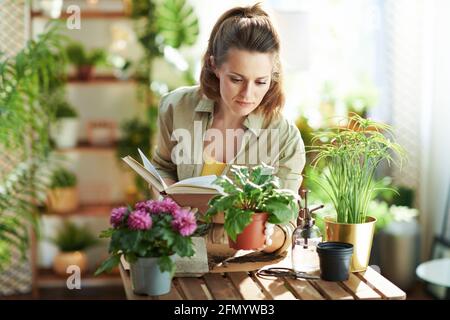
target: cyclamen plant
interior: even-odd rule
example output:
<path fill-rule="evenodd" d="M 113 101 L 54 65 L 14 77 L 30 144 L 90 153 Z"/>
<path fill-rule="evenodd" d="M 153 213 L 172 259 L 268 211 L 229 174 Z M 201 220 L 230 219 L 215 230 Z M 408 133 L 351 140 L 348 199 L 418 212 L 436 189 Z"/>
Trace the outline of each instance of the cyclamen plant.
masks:
<path fill-rule="evenodd" d="M 134 208 L 128 207 L 120 207 L 112 209 L 110 220 L 112 227 L 104 231 L 100 235 L 101 238 L 111 238 L 109 249 L 110 256 L 98 269 L 95 274 L 97 275 L 105 271 L 108 271 L 117 266 L 120 261 L 122 254 L 128 262 L 132 263 L 139 258 L 154 257 L 159 257 L 159 264 L 161 272 L 168 271 L 174 274 L 175 270 L 175 265 L 170 258 L 171 255 L 176 254 L 182 257 L 188 257 L 193 255 L 194 251 L 191 236 L 195 231 L 197 227 L 195 214 L 188 210 L 180 208 L 170 197 L 163 200 L 150 200 L 137 203 Z"/>
<path fill-rule="evenodd" d="M 236 241 L 237 237 L 250 223 L 254 214 L 265 212 L 269 214 L 268 218 L 268 222 L 275 224 L 285 224 L 292 220 L 296 219 L 299 211 L 298 202 L 298 195 L 288 189 L 281 189 L 279 178 L 273 174 L 274 168 L 263 163 L 263 164 L 250 168 L 243 166 L 233 165 L 230 170 L 232 174 L 232 180 L 225 175 L 217 178 L 214 183 L 220 186 L 224 189 L 225 193 L 214 197 L 209 201 L 209 208 L 205 215 L 207 221 L 211 221 L 213 216 L 223 211 L 225 221 L 224 228 L 232 240 Z"/>

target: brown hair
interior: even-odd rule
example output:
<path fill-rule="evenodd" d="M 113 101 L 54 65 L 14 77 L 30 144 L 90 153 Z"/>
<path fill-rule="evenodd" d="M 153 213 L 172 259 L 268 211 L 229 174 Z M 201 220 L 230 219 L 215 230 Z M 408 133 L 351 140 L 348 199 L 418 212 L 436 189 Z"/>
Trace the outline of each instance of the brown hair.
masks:
<path fill-rule="evenodd" d="M 281 66 L 279 59 L 279 55 L 280 43 L 278 34 L 273 26 L 267 13 L 261 9 L 259 3 L 250 7 L 236 7 L 229 10 L 220 17 L 214 26 L 209 39 L 208 46 L 203 58 L 203 64 L 200 76 L 200 86 L 201 92 L 209 98 L 217 102 L 220 98 L 219 80 L 215 74 L 209 56 L 213 56 L 216 67 L 220 67 L 226 60 L 228 51 L 233 48 L 252 52 L 267 53 L 274 53 L 274 68 L 270 87 L 257 109 L 262 111 L 267 118 L 271 118 L 276 115 L 279 115 L 284 104 L 284 94 L 282 88 Z"/>

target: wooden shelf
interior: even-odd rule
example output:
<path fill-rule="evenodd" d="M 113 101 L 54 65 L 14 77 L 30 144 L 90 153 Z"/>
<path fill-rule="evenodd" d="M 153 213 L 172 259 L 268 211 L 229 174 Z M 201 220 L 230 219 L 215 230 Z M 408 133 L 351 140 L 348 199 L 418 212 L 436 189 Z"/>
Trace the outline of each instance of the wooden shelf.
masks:
<path fill-rule="evenodd" d="M 121 11 L 94 11 L 84 10 L 86 11 L 81 10 L 81 18 L 92 19 L 110 19 L 127 18 L 131 18 L 123 12 Z M 31 17 L 34 18 L 39 18 L 52 19 L 41 12 L 39 11 L 32 11 L 31 13 Z M 59 19 L 66 19 L 73 15 L 67 13 L 63 11 L 60 16 Z"/>
<path fill-rule="evenodd" d="M 124 201 L 123 203 L 112 204 L 110 203 L 88 204 L 82 204 L 74 211 L 62 214 L 58 213 L 49 212 L 45 211 L 42 215 L 55 216 L 63 217 L 78 216 L 88 216 L 107 217 L 109 216 L 113 208 L 126 205 Z"/>
<path fill-rule="evenodd" d="M 98 286 L 117 285 L 121 285 L 122 283 L 120 276 L 119 269 L 115 268 L 111 273 L 104 273 L 98 276 L 94 276 L 93 272 L 89 271 L 81 275 L 82 285 L 87 286 Z M 43 268 L 39 268 L 37 272 L 37 283 L 40 288 L 47 287 L 67 287 L 66 281 L 67 281 L 67 276 L 62 276 L 54 273 L 52 269 Z"/>
<path fill-rule="evenodd" d="M 77 152 L 108 152 L 116 150 L 117 146 L 117 142 L 110 145 L 93 145 L 89 143 L 86 141 L 80 141 L 75 147 L 69 148 L 60 149 L 56 149 L 56 151 L 60 153 Z"/>
<path fill-rule="evenodd" d="M 94 84 L 122 84 L 120 83 L 128 84 L 137 83 L 136 79 L 132 78 L 125 79 L 123 80 L 116 77 L 112 75 L 95 75 L 94 77 L 88 80 L 81 80 L 74 76 L 69 76 L 67 79 L 68 83 L 71 84 L 89 85 Z"/>

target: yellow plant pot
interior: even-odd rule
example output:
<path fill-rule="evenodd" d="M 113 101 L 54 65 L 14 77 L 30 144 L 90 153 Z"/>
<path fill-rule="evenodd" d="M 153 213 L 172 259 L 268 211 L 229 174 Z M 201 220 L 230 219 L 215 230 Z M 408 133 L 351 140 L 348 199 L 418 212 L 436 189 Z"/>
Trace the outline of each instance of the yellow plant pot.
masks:
<path fill-rule="evenodd" d="M 369 262 L 373 238 L 375 228 L 376 218 L 367 216 L 365 223 L 357 224 L 352 224 L 336 223 L 334 218 L 326 217 L 325 219 L 326 241 L 332 241 L 349 243 L 353 245 L 354 247 L 350 268 L 351 272 L 358 272 L 366 270 Z"/>
<path fill-rule="evenodd" d="M 73 252 L 61 252 L 56 255 L 53 262 L 53 269 L 56 274 L 64 276 L 67 276 L 67 268 L 72 265 L 79 266 L 81 274 L 87 270 L 88 263 L 86 253 L 78 251 Z"/>
<path fill-rule="evenodd" d="M 76 187 L 71 187 L 69 188 L 58 188 L 50 190 L 48 194 L 47 201 L 48 208 L 50 212 L 62 214 L 71 212 L 77 209 L 79 205 L 78 188 Z"/>

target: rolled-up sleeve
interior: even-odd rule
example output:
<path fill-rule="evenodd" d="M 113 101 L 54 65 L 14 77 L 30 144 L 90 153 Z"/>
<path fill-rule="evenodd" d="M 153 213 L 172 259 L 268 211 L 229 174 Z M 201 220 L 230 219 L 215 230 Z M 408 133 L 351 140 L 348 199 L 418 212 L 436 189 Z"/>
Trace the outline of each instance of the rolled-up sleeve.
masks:
<path fill-rule="evenodd" d="M 293 190 L 297 195 L 302 182 L 302 172 L 304 168 L 306 160 L 305 151 L 305 147 L 299 131 L 295 126 L 289 124 L 284 141 L 280 144 L 283 148 L 280 153 L 277 176 L 280 178 L 281 186 L 283 188 Z"/>
<path fill-rule="evenodd" d="M 171 135 L 173 131 L 173 106 L 170 102 L 169 95 L 166 95 L 161 98 L 158 115 L 158 125 L 157 144 L 153 155 L 152 162 L 162 178 L 170 178 L 177 182 L 177 166 L 171 161 L 171 153 L 176 141 L 171 141 Z"/>

